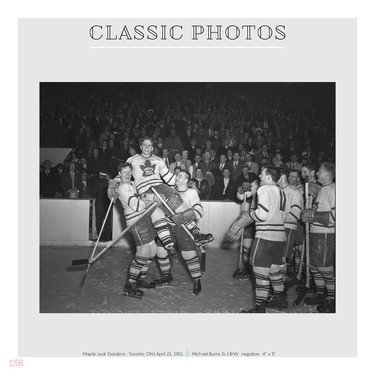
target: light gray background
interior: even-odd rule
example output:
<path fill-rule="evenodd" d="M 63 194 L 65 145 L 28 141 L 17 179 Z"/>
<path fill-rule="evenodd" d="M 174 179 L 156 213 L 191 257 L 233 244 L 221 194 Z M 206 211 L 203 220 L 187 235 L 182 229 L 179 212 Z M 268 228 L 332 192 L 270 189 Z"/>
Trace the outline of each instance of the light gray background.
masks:
<path fill-rule="evenodd" d="M 82 351 L 143 351 L 208 351 L 277 352 L 277 356 L 356 356 L 356 225 L 356 187 L 347 185 L 342 179 L 346 172 L 351 170 L 351 178 L 356 179 L 356 23 L 353 19 L 242 19 L 157 20 L 39 19 L 24 19 L 19 21 L 19 182 L 27 181 L 27 194 L 20 188 L 19 204 L 19 356 L 68 357 L 81 356 Z M 228 314 L 39 314 L 39 82 L 126 82 L 130 81 L 149 82 L 315 82 L 336 82 L 337 178 L 337 311 L 336 315 L 298 314 L 267 314 L 255 316 Z M 192 23 L 207 24 L 255 24 L 286 24 L 287 38 L 281 42 L 249 42 L 235 43 L 239 47 L 262 47 L 279 46 L 283 49 L 226 48 L 122 49 L 93 49 L 89 47 L 99 45 L 88 37 L 88 29 L 94 24 L 132 25 L 130 24 L 183 24 L 186 31 Z M 151 46 L 192 46 L 189 42 L 183 43 L 163 41 Z M 296 344 L 296 333 L 305 338 L 302 345 Z M 115 47 L 128 47 L 130 42 L 115 42 Z M 212 47 L 210 43 L 202 41 L 193 46 Z M 221 43 L 217 46 L 233 46 L 233 43 Z M 350 193 L 350 206 L 346 203 Z M 111 46 L 108 42 L 100 45 Z"/>

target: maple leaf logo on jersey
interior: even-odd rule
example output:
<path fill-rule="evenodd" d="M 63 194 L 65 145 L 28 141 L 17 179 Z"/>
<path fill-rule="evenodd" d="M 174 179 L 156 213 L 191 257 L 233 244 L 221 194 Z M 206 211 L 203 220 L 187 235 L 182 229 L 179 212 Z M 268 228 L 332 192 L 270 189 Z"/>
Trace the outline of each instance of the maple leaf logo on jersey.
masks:
<path fill-rule="evenodd" d="M 151 176 L 156 173 L 155 172 L 156 164 L 150 164 L 152 163 L 148 160 L 147 159 L 144 165 L 140 165 L 140 168 L 143 172 L 143 177 L 147 177 Z"/>

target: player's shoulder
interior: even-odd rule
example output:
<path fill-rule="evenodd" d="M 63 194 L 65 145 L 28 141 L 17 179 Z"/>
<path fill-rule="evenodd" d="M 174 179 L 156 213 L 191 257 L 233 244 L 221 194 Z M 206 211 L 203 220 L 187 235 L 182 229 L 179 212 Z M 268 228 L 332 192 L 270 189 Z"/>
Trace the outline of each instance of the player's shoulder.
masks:
<path fill-rule="evenodd" d="M 321 189 L 321 193 L 322 191 L 323 193 L 331 195 L 335 194 L 336 188 L 334 181 L 333 183 L 331 183 L 322 187 Z"/>

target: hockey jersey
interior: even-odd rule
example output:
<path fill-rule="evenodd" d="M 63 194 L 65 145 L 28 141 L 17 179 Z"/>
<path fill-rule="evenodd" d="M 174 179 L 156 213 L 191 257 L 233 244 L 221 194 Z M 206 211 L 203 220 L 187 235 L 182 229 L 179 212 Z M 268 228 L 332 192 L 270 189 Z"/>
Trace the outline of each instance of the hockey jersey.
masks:
<path fill-rule="evenodd" d="M 286 234 L 284 224 L 286 200 L 284 192 L 276 185 L 263 185 L 258 189 L 257 194 L 258 201 L 256 210 L 250 212 L 250 217 L 256 222 L 256 232 L 255 237 L 265 239 L 271 241 L 286 241 Z"/>
<path fill-rule="evenodd" d="M 319 212 L 329 212 L 329 220 L 328 227 L 322 224 L 317 222 L 313 222 L 310 226 L 310 233 L 335 233 L 335 219 L 336 215 L 335 208 L 336 203 L 335 192 L 335 182 L 328 185 L 322 186 L 318 194 L 315 202 L 312 208 Z"/>
<path fill-rule="evenodd" d="M 164 183 L 164 182 L 171 186 L 175 185 L 175 176 L 168 168 L 165 163 L 163 159 L 155 155 L 151 155 L 150 157 L 145 157 L 141 155 L 137 154 L 128 159 L 127 162 L 132 165 L 132 173 L 134 180 L 135 186 L 139 194 L 143 193 L 150 189 L 150 187 L 159 185 Z"/>
<path fill-rule="evenodd" d="M 297 226 L 300 218 L 301 212 L 303 205 L 303 198 L 298 188 L 293 185 L 287 185 L 283 190 L 286 198 L 285 213 L 285 220 L 284 224 L 285 228 L 288 228 L 293 230 L 297 230 Z"/>
<path fill-rule="evenodd" d="M 119 197 L 118 198 L 120 201 L 124 210 L 124 213 L 127 226 L 131 225 L 146 209 L 146 205 L 143 201 L 139 199 L 139 196 L 135 187 L 132 183 L 120 183 L 118 190 Z"/>

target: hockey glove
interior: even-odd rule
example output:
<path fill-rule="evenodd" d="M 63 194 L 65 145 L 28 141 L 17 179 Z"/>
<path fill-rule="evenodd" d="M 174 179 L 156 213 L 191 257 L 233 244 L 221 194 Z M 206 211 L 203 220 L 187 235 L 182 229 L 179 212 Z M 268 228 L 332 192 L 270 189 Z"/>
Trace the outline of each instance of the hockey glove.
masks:
<path fill-rule="evenodd" d="M 249 215 L 249 212 L 245 211 L 242 211 L 238 218 L 233 222 L 226 235 L 226 239 L 232 242 L 237 241 L 240 237 L 244 228 L 250 224 L 254 221 Z"/>
<path fill-rule="evenodd" d="M 119 195 L 117 191 L 119 184 L 117 181 L 113 180 L 109 180 L 108 185 L 107 194 L 109 199 L 110 199 L 114 198 L 114 202 L 115 202 Z"/>
<path fill-rule="evenodd" d="M 191 220 L 195 220 L 196 219 L 194 211 L 190 208 L 181 213 L 177 213 L 173 215 L 170 217 L 173 222 L 178 226 L 180 226 L 186 222 Z"/>
<path fill-rule="evenodd" d="M 317 222 L 322 224 L 326 226 L 328 226 L 329 222 L 329 212 L 318 212 L 311 209 L 306 209 L 301 212 L 301 220 L 306 223 L 310 223 Z"/>

